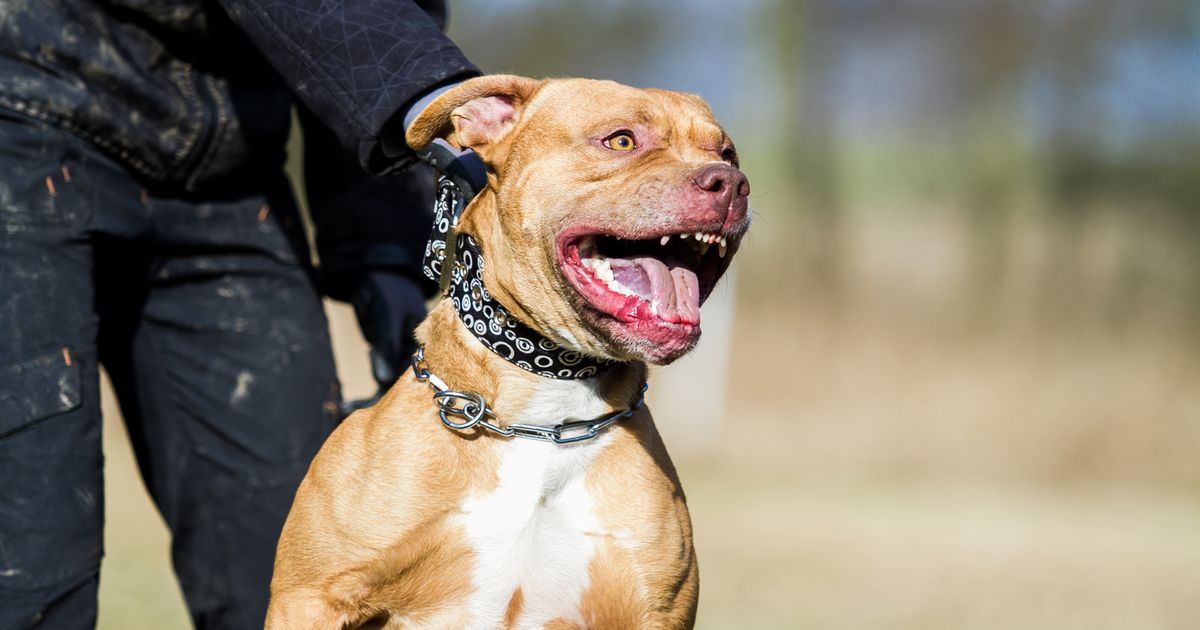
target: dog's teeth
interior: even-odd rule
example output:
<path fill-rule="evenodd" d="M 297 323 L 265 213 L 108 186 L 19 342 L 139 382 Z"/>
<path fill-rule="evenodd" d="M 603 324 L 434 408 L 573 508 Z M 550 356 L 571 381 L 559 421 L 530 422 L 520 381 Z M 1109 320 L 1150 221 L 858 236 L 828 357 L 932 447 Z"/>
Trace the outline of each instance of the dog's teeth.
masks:
<path fill-rule="evenodd" d="M 718 251 L 719 257 L 724 258 L 726 254 L 727 248 L 726 239 L 722 238 L 719 243 L 719 247 Z"/>
<path fill-rule="evenodd" d="M 702 241 L 704 234 L 700 232 L 696 232 L 694 236 L 697 241 Z"/>
<path fill-rule="evenodd" d="M 606 282 L 613 282 L 613 272 L 610 265 L 605 260 L 603 264 L 598 269 L 599 273 L 599 277 Z"/>
<path fill-rule="evenodd" d="M 686 233 L 680 235 L 680 239 L 683 240 L 684 240 L 688 239 L 690 235 Z"/>
<path fill-rule="evenodd" d="M 593 273 L 602 281 L 606 283 L 612 283 L 614 278 L 610 263 L 607 259 L 591 259 L 595 261 L 591 266 Z"/>
<path fill-rule="evenodd" d="M 710 246 L 710 244 L 706 242 L 703 243 L 699 245 L 699 251 L 702 256 L 705 255 Z"/>
<path fill-rule="evenodd" d="M 662 246 L 666 246 L 671 238 L 670 235 L 666 235 L 668 236 L 663 236 L 660 240 L 660 245 Z"/>
<path fill-rule="evenodd" d="M 597 278 L 605 284 L 611 291 L 625 295 L 636 295 L 633 291 L 616 280 L 610 263 L 606 258 L 597 263 L 596 268 L 594 272 Z"/>
<path fill-rule="evenodd" d="M 609 289 L 617 293 L 625 295 L 636 295 L 633 291 L 623 285 L 615 280 L 606 282 L 606 285 Z"/>

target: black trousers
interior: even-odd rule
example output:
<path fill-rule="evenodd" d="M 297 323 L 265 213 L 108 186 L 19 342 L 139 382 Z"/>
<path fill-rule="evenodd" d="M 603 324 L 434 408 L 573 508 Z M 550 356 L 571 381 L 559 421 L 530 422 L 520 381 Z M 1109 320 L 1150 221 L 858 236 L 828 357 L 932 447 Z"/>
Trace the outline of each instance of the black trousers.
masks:
<path fill-rule="evenodd" d="M 0 628 L 94 628 L 102 542 L 103 498 L 98 366 L 103 363 L 113 380 L 145 484 L 171 532 L 173 564 L 194 622 L 201 628 L 262 628 L 277 536 L 308 463 L 336 423 L 338 392 L 327 329 L 291 191 L 282 172 L 225 199 L 183 199 L 147 190 L 93 146 L 57 129 L 14 115 L 0 114 Z"/>

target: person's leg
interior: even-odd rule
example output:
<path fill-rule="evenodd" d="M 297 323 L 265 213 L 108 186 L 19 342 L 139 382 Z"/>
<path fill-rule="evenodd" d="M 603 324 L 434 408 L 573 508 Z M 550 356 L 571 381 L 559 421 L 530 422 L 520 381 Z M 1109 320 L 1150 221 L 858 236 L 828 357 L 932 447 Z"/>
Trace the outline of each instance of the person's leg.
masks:
<path fill-rule="evenodd" d="M 96 597 L 102 548 L 103 502 L 101 431 L 91 251 L 87 227 L 98 197 L 88 161 L 71 148 L 76 144 L 56 129 L 0 113 L 0 628 L 94 628 L 97 609 Z"/>
<path fill-rule="evenodd" d="M 263 625 L 277 538 L 298 485 L 317 450 L 335 426 L 338 392 L 326 322 L 302 246 L 287 236 L 286 223 L 298 221 L 283 179 L 273 191 L 237 200 L 202 204 L 151 197 L 148 205 L 156 227 L 150 285 L 139 325 L 128 330 L 126 357 L 106 352 L 106 360 L 127 366 L 131 378 L 115 383 L 146 483 L 171 530 L 174 565 L 194 622 L 201 629 L 258 629 Z"/>

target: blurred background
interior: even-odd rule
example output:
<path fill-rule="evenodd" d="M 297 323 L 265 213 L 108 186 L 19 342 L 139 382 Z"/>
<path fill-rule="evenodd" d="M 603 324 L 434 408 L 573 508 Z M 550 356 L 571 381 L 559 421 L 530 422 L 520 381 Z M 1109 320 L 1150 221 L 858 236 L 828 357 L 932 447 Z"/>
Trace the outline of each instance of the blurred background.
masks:
<path fill-rule="evenodd" d="M 751 187 L 755 224 L 732 273 L 705 307 L 705 337 L 696 355 L 654 373 L 653 408 L 689 495 L 701 568 L 700 628 L 1155 630 L 1199 627 L 1200 584 L 1200 4 L 1187 0 L 944 0 L 706 0 L 690 2 L 511 0 L 451 0 L 451 35 L 484 70 L 540 76 L 578 75 L 700 93 L 738 144 Z M 137 480 L 117 412 L 108 409 L 108 553 L 102 581 L 101 628 L 187 628 L 180 597 L 166 562 L 167 537 Z M 364 347 L 347 308 L 330 305 L 340 369 L 350 396 L 371 392 Z"/>

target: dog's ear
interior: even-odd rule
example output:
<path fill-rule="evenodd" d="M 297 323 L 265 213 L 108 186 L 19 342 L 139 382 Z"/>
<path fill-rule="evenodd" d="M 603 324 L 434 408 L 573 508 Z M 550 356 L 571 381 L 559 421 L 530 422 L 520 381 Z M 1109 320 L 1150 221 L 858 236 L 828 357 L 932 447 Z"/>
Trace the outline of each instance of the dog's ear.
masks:
<path fill-rule="evenodd" d="M 465 81 L 438 97 L 414 120 L 407 133 L 406 140 L 411 147 L 419 149 L 440 137 L 461 148 L 471 148 L 487 163 L 495 164 L 502 161 L 506 139 L 519 120 L 522 112 L 541 82 L 533 79 L 510 75 L 486 75 Z"/>

